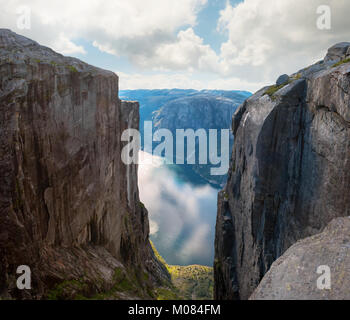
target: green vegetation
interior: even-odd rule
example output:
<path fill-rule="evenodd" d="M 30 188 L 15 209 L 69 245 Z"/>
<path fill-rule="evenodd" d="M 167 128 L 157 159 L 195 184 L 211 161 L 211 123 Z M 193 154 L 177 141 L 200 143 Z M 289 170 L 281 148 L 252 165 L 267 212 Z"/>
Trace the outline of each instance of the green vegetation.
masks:
<path fill-rule="evenodd" d="M 341 61 L 339 61 L 339 62 L 334 64 L 332 67 L 337 67 L 343 64 L 349 63 L 350 62 L 350 58 L 346 58 L 348 59 L 345 59 Z"/>
<path fill-rule="evenodd" d="M 159 253 L 155 247 L 152 241 L 150 241 L 150 243 L 152 247 L 154 253 L 156 257 L 168 270 L 169 272 L 169 267 L 165 260 L 164 259 Z"/>
<path fill-rule="evenodd" d="M 157 298 L 157 300 L 180 300 L 179 296 L 176 291 L 173 290 L 175 289 L 171 289 L 162 287 L 161 288 L 157 288 L 155 291 Z"/>
<path fill-rule="evenodd" d="M 269 95 L 272 100 L 276 99 L 275 98 L 274 94 L 281 89 L 290 83 L 289 81 L 281 85 L 277 86 L 278 85 L 273 85 L 266 90 L 264 94 L 265 95 Z"/>
<path fill-rule="evenodd" d="M 199 265 L 185 266 L 178 266 L 168 265 L 158 252 L 151 241 L 152 247 L 157 258 L 167 269 L 171 276 L 171 281 L 163 281 L 162 284 L 155 288 L 147 272 L 136 267 L 128 271 L 121 267 L 115 269 L 113 276 L 113 285 L 109 290 L 105 288 L 103 280 L 99 281 L 99 279 L 90 280 L 85 276 L 81 278 L 66 280 L 58 284 L 48 292 L 46 298 L 50 300 L 65 300 L 69 299 L 82 300 L 104 300 L 132 298 L 167 300 L 178 300 L 182 299 L 193 300 L 213 299 L 213 268 Z"/>
<path fill-rule="evenodd" d="M 135 297 L 148 299 L 155 298 L 155 296 L 152 290 L 153 288 L 148 280 L 148 276 L 145 272 L 141 273 L 136 270 L 133 272 L 127 273 L 124 268 L 119 267 L 115 269 L 113 276 L 113 281 L 114 285 L 109 289 L 111 290 L 104 291 L 103 280 L 101 280 L 101 283 L 94 281 L 93 286 L 83 279 L 66 280 L 59 284 L 49 291 L 46 299 L 53 300 L 73 299 L 76 300 L 106 300 L 125 299 L 125 297 L 133 298 Z M 98 289 L 99 293 L 96 294 L 96 286 Z M 139 274 L 142 279 L 137 278 Z"/>
<path fill-rule="evenodd" d="M 223 195 L 224 195 L 224 200 L 227 201 L 229 200 L 229 197 L 227 193 L 225 191 Z"/>
<path fill-rule="evenodd" d="M 213 287 L 214 283 L 213 276 L 213 268 L 205 266 L 197 265 L 193 265 L 189 266 L 169 266 L 172 279 L 175 286 L 179 291 L 179 292 L 185 299 L 192 300 L 200 300 L 213 299 Z"/>
<path fill-rule="evenodd" d="M 200 300 L 213 299 L 213 286 L 214 282 L 213 277 L 213 268 L 205 266 L 196 265 L 186 266 L 178 266 L 168 265 L 164 259 L 159 253 L 152 242 L 150 242 L 156 257 L 167 269 L 171 276 L 171 278 L 174 288 L 158 288 L 156 291 L 157 299 L 162 300 L 176 300 L 179 296 L 183 299 L 188 300 Z"/>
<path fill-rule="evenodd" d="M 71 72 L 76 73 L 79 71 L 73 66 L 68 66 L 68 68 Z"/>
<path fill-rule="evenodd" d="M 291 79 L 295 80 L 299 80 L 301 77 L 302 76 L 301 73 L 298 73 Z"/>
<path fill-rule="evenodd" d="M 58 300 L 74 298 L 74 299 L 81 298 L 83 297 L 84 293 L 88 290 L 88 286 L 87 285 L 82 279 L 77 279 L 79 280 L 66 280 L 59 284 L 54 288 L 50 290 L 47 296 L 48 300 Z"/>
<path fill-rule="evenodd" d="M 272 100 L 276 100 L 275 93 L 284 87 L 288 85 L 296 80 L 297 80 L 301 79 L 302 75 L 303 74 L 299 73 L 297 74 L 289 79 L 290 80 L 280 85 L 273 85 L 268 88 L 265 92 L 264 95 L 269 95 L 269 96 Z"/>
<path fill-rule="evenodd" d="M 140 208 L 145 209 L 145 206 L 140 200 L 139 204 Z"/>

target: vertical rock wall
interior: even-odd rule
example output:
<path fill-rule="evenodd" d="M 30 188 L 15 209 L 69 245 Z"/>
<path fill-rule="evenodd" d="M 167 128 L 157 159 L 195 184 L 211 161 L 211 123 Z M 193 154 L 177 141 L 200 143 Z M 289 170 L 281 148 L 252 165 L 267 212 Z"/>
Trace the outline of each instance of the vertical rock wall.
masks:
<path fill-rule="evenodd" d="M 148 239 L 149 230 L 147 210 L 139 203 L 136 165 L 126 167 L 121 160 L 121 132 L 127 128 L 139 128 L 138 103 L 120 102 L 118 95 L 118 78 L 114 73 L 93 67 L 73 58 L 68 58 L 8 30 L 0 29 L 0 256 L 0 295 L 19 297 L 24 295 L 40 298 L 48 289 L 63 280 L 82 277 L 95 289 L 108 289 L 112 282 L 115 268 L 128 265 L 146 272 L 156 264 Z M 15 287 L 16 267 L 23 264 L 32 268 L 33 288 L 29 293 L 18 292 Z"/>
<path fill-rule="evenodd" d="M 233 119 L 233 128 L 235 139 L 227 185 L 219 195 L 215 251 L 215 297 L 219 299 L 247 299 L 256 287 L 273 262 L 298 240 L 320 232 L 333 218 L 350 215 L 350 102 L 349 98 L 350 66 L 346 61 L 349 43 L 342 43 L 331 48 L 324 60 L 291 76 L 290 80 L 284 85 L 264 88 L 248 99 L 237 111 Z"/>

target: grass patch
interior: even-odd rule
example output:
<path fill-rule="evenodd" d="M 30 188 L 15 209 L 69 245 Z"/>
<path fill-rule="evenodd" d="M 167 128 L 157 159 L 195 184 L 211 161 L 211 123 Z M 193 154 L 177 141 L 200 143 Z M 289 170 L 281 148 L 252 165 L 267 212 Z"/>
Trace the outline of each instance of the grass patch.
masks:
<path fill-rule="evenodd" d="M 339 62 L 334 64 L 332 67 L 335 68 L 333 67 L 338 67 L 339 66 L 350 62 L 350 58 L 346 58 L 348 59 L 345 59 L 341 61 L 339 61 Z"/>
<path fill-rule="evenodd" d="M 270 98 L 274 98 L 274 94 L 281 89 L 290 83 L 289 81 L 283 84 L 278 86 L 276 85 L 274 85 L 270 87 L 265 91 L 264 95 L 269 95 Z"/>
<path fill-rule="evenodd" d="M 156 292 L 157 298 L 157 300 L 180 300 L 179 296 L 172 290 L 170 289 L 165 288 L 161 287 L 163 288 L 157 288 L 155 294 Z"/>
<path fill-rule="evenodd" d="M 298 73 L 292 77 L 286 82 L 280 85 L 273 85 L 268 88 L 265 92 L 264 95 L 269 95 L 269 96 L 272 100 L 276 100 L 275 93 L 284 87 L 297 80 L 301 79 L 302 75 L 301 73 Z"/>
<path fill-rule="evenodd" d="M 302 74 L 300 73 L 298 73 L 291 79 L 295 80 L 299 80 L 301 78 Z"/>

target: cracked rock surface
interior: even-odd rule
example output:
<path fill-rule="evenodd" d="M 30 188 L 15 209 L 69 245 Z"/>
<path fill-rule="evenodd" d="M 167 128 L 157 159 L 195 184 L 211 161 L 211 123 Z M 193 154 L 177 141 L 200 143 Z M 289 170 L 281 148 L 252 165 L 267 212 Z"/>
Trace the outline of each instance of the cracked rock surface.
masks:
<path fill-rule="evenodd" d="M 236 112 L 233 118 L 233 130 L 235 138 L 227 184 L 219 194 L 214 263 L 215 289 L 214 295 L 218 299 L 248 299 L 275 260 L 297 241 L 321 232 L 334 218 L 350 215 L 350 104 L 349 96 L 350 88 L 350 63 L 346 63 L 350 43 L 342 43 L 330 48 L 325 59 L 290 76 L 290 81 L 281 87 L 265 87 L 244 102 Z"/>
<path fill-rule="evenodd" d="M 118 97 L 118 77 L 114 73 L 91 66 L 77 59 L 65 57 L 31 40 L 5 29 L 0 29 L 0 253 L 0 297 L 15 298 L 44 298 L 48 291 L 63 281 L 79 279 L 84 283 L 84 294 L 88 296 L 111 289 L 115 283 L 114 274 L 117 268 L 133 272 L 140 277 L 147 272 L 150 281 L 168 277 L 156 260 L 148 240 L 149 230 L 147 210 L 139 202 L 136 165 L 126 166 L 121 161 L 121 151 L 125 143 L 121 141 L 121 133 L 128 128 L 138 128 L 139 123 L 138 103 L 120 101 Z M 29 265 L 32 271 L 32 291 L 20 291 L 15 288 L 16 268 L 20 265 Z"/>

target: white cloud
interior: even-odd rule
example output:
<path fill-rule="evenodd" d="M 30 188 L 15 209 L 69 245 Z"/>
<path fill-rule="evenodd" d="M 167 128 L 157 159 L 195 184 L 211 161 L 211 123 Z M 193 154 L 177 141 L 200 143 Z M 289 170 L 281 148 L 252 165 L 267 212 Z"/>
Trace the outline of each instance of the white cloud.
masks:
<path fill-rule="evenodd" d="M 240 89 L 256 90 L 260 85 L 275 81 L 278 75 L 284 73 L 291 73 L 320 59 L 325 55 L 327 48 L 337 42 L 350 40 L 349 34 L 350 22 L 348 18 L 348 0 L 263 0 L 246 0 L 235 7 L 228 2 L 221 12 L 217 25 L 218 32 L 227 35 L 227 40 L 223 43 L 218 54 L 200 37 L 194 31 L 199 10 L 207 4 L 208 0 L 150 0 L 146 3 L 142 0 L 107 0 L 102 2 L 97 0 L 84 1 L 56 0 L 49 1 L 37 0 L 28 1 L 20 0 L 0 0 L 0 26 L 10 28 L 58 51 L 65 54 L 84 53 L 84 48 L 76 44 L 77 39 L 84 39 L 90 42 L 101 51 L 126 58 L 142 72 L 163 72 L 163 74 L 147 75 L 149 81 L 137 74 L 132 74 L 137 78 L 131 79 L 124 75 L 124 80 L 128 87 L 140 88 L 173 87 Z M 332 30 L 319 30 L 316 26 L 318 5 L 330 5 L 332 13 Z M 18 7 L 28 5 L 32 13 L 30 30 L 17 30 Z"/>
<path fill-rule="evenodd" d="M 0 26 L 8 28 L 30 37 L 43 44 L 53 47 L 62 32 L 68 40 L 82 38 L 95 43 L 95 45 L 104 51 L 128 55 L 130 59 L 142 60 L 141 56 L 153 55 L 158 46 L 166 43 L 170 43 L 176 38 L 175 33 L 177 29 L 183 26 L 192 26 L 196 24 L 196 16 L 199 9 L 205 4 L 207 0 L 149 0 L 145 1 L 141 0 L 107 0 L 103 1 L 91 0 L 87 1 L 83 0 L 54 0 L 50 1 L 42 0 L 31 0 L 30 2 L 21 0 L 0 0 Z M 18 8 L 24 5 L 31 9 L 31 30 L 17 30 Z M 68 47 L 63 49 L 68 49 L 72 45 L 67 43 Z"/>
<path fill-rule="evenodd" d="M 345 0 L 334 1 L 330 0 L 285 0 L 281 1 L 269 0 L 246 0 L 233 8 L 228 1 L 225 9 L 221 11 L 217 29 L 227 33 L 229 39 L 221 45 L 220 60 L 220 71 L 224 74 L 233 74 L 242 79 L 259 82 L 274 81 L 279 74 L 295 72 L 299 69 L 317 61 L 325 56 L 326 50 L 332 45 L 338 42 L 350 40 L 349 32 L 350 22 L 348 16 L 349 2 Z M 318 16 L 316 8 L 320 5 L 329 5 L 332 12 L 332 30 L 319 30 L 316 25 Z"/>
<path fill-rule="evenodd" d="M 201 255 L 205 252 L 208 251 L 208 239 L 210 239 L 210 226 L 207 224 L 200 224 L 194 231 L 190 238 L 186 241 L 181 249 L 181 254 L 185 256 L 186 257 L 197 257 Z"/>
<path fill-rule="evenodd" d="M 60 33 L 57 39 L 53 42 L 52 47 L 54 50 L 66 55 L 73 54 L 86 54 L 86 52 L 84 48 L 75 44 L 70 40 L 62 33 Z"/>
<path fill-rule="evenodd" d="M 128 73 L 115 71 L 119 77 L 119 86 L 120 90 L 145 89 L 173 89 L 171 88 L 186 89 L 190 88 L 198 90 L 207 89 L 217 90 L 215 89 L 226 90 L 242 90 L 253 91 L 259 89 L 266 84 L 263 82 L 249 82 L 249 81 L 233 77 L 226 77 L 219 75 L 202 74 L 203 75 L 192 72 L 162 73 Z"/>
<path fill-rule="evenodd" d="M 181 88 L 179 89 L 190 88 L 196 89 L 202 86 L 201 81 L 196 80 L 192 78 L 194 76 L 190 73 L 174 73 L 176 74 L 160 73 L 153 74 L 147 73 L 128 73 L 120 72 L 116 71 L 119 77 L 119 86 L 121 90 L 132 89 L 152 89 L 156 88 L 160 89 L 173 88 Z"/>
<path fill-rule="evenodd" d="M 147 59 L 143 59 L 139 64 L 145 67 L 151 65 L 155 67 L 152 69 L 178 70 L 187 70 L 191 71 L 196 70 L 212 71 L 217 69 L 217 56 L 210 46 L 203 44 L 203 39 L 196 35 L 192 27 L 178 32 L 176 41 L 169 43 L 165 43 L 161 45 L 156 49 L 155 54 Z"/>

